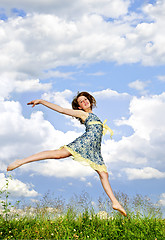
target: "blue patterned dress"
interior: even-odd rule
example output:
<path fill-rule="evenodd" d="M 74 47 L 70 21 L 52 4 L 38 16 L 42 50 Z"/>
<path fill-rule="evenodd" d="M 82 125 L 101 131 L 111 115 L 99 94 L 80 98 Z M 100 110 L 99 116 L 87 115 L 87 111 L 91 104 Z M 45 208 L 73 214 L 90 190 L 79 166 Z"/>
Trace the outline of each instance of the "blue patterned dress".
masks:
<path fill-rule="evenodd" d="M 89 115 L 86 119 L 84 123 L 86 130 L 84 134 L 77 138 L 72 142 L 69 144 L 64 146 L 72 155 L 73 159 L 85 165 L 87 165 L 91 166 L 94 170 L 103 171 L 107 172 L 107 169 L 104 163 L 101 153 L 101 144 L 103 132 L 103 124 L 100 120 L 95 114 L 91 113 L 89 113 Z"/>

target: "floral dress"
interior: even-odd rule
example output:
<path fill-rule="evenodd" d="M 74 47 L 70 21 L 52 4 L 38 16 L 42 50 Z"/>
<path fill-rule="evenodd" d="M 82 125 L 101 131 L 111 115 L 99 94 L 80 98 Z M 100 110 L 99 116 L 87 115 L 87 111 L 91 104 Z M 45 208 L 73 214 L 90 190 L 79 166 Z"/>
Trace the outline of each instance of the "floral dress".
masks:
<path fill-rule="evenodd" d="M 103 171 L 107 172 L 107 169 L 104 163 L 101 153 L 101 144 L 103 132 L 103 124 L 100 120 L 95 114 L 91 113 L 89 113 L 89 115 L 86 119 L 84 123 L 86 130 L 84 134 L 77 138 L 72 142 L 67 145 L 63 146 L 65 148 L 71 153 L 74 160 L 78 161 L 84 165 L 88 165 L 92 167 L 94 170 Z"/>

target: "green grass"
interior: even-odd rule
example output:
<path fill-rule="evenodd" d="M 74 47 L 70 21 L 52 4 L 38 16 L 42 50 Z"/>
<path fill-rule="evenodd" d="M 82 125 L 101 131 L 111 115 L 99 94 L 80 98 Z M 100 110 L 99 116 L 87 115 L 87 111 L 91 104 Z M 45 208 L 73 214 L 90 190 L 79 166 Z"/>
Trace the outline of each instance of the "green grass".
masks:
<path fill-rule="evenodd" d="M 100 239 L 111 240 L 115 239 L 118 240 L 165 240 L 165 220 L 162 216 L 162 209 L 158 203 L 153 203 L 146 197 L 137 194 L 132 200 L 127 195 L 122 193 L 115 193 L 116 197 L 121 203 L 127 211 L 128 217 L 124 217 L 119 213 L 112 209 L 109 199 L 105 196 L 101 197 L 94 203 L 89 195 L 83 192 L 80 196 L 74 195 L 67 204 L 63 198 L 53 196 L 48 193 L 32 205 L 25 204 L 18 201 L 13 205 L 9 200 L 10 194 L 8 190 L 8 184 L 9 180 L 7 178 L 6 185 L 0 191 L 0 239 L 57 239 L 61 240 L 70 239 L 85 239 L 102 240 Z"/>
<path fill-rule="evenodd" d="M 124 239 L 131 240 L 139 239 L 150 240 L 161 240 L 165 239 L 165 220 L 161 219 L 153 218 L 139 218 L 135 216 L 130 216 L 125 218 L 117 214 L 115 217 L 106 219 L 101 219 L 96 215 L 89 214 L 86 210 L 86 212 L 82 213 L 75 217 L 71 212 L 66 213 L 65 215 L 51 220 L 40 216 L 33 218 L 23 217 L 25 218 L 13 219 L 6 221 L 2 217 L 0 220 L 0 239 L 101 239 L 115 239 L 120 240 Z"/>

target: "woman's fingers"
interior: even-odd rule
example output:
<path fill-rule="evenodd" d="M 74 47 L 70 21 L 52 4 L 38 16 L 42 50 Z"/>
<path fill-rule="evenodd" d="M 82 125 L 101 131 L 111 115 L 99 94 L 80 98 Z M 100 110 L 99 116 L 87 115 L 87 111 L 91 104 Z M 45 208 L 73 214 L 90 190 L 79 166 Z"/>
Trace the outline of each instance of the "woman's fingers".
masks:
<path fill-rule="evenodd" d="M 30 101 L 32 102 L 27 103 L 27 105 L 31 105 L 34 104 L 34 101 Z"/>
<path fill-rule="evenodd" d="M 38 103 L 36 101 L 32 101 L 26 104 L 29 105 L 34 105 L 31 107 L 33 107 Z"/>
<path fill-rule="evenodd" d="M 34 105 L 31 107 L 33 107 L 41 102 L 39 101 L 41 100 L 34 100 L 26 104 L 29 105 Z"/>

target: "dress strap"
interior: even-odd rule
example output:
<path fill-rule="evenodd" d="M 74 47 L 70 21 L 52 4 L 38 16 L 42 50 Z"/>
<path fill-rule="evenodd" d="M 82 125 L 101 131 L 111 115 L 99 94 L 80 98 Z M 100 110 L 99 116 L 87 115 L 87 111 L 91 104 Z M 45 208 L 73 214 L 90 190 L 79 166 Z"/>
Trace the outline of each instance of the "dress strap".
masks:
<path fill-rule="evenodd" d="M 108 130 L 110 132 L 110 136 L 112 139 L 113 133 L 112 129 L 110 129 L 105 123 L 107 122 L 107 118 L 106 121 L 105 119 L 103 123 L 99 121 L 92 121 L 88 123 L 89 125 L 98 124 L 102 125 L 103 127 L 103 134 L 104 136 L 107 132 Z"/>

